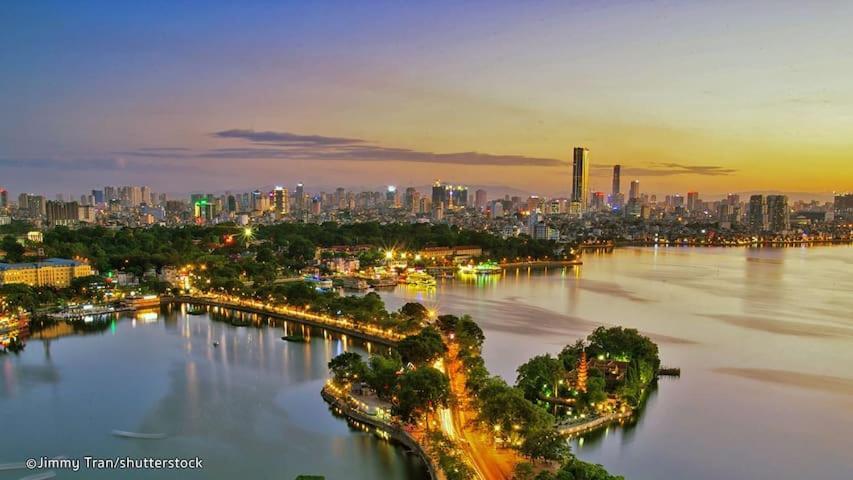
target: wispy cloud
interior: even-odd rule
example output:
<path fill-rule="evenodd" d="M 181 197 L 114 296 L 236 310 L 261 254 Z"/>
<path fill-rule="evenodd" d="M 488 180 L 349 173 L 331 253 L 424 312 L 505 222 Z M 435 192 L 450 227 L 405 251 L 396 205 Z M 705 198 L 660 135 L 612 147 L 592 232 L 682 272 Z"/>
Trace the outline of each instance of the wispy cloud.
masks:
<path fill-rule="evenodd" d="M 736 173 L 737 169 L 714 165 L 688 165 L 668 162 L 670 163 L 653 163 L 646 167 L 639 167 L 623 166 L 622 175 L 642 177 L 656 177 L 680 175 L 723 176 Z M 599 165 L 592 167 L 597 170 L 611 170 L 613 166 L 603 165 Z"/>
<path fill-rule="evenodd" d="M 240 140 L 249 144 L 244 146 L 212 149 L 198 152 L 192 155 L 200 158 L 310 160 L 386 162 L 405 162 L 469 165 L 508 166 L 558 166 L 566 164 L 562 160 L 550 158 L 533 157 L 521 155 L 503 155 L 472 151 L 443 153 L 379 145 L 362 139 L 314 135 L 304 135 L 287 132 L 259 131 L 244 129 L 232 129 L 212 133 L 215 138 Z M 169 152 L 122 152 L 131 155 L 164 157 L 171 156 Z"/>

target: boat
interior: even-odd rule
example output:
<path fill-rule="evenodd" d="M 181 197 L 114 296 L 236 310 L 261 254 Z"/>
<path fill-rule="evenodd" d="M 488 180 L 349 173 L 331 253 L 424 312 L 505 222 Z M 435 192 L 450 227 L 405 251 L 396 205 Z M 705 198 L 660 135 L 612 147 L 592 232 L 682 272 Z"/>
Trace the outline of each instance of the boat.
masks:
<path fill-rule="evenodd" d="M 481 262 L 476 265 L 473 264 L 459 265 L 459 272 L 465 274 L 480 274 L 484 275 L 500 273 L 502 269 L 496 262 L 491 261 Z"/>
<path fill-rule="evenodd" d="M 365 290 L 369 289 L 369 284 L 364 279 L 356 277 L 343 277 L 343 288 L 353 290 Z"/>
<path fill-rule="evenodd" d="M 134 295 L 134 296 L 126 296 L 123 302 L 128 306 L 138 310 L 148 308 L 159 307 L 161 302 L 159 295 Z"/>
<path fill-rule="evenodd" d="M 306 337 L 301 335 L 286 335 L 281 337 L 282 340 L 291 342 L 300 343 L 306 343 L 310 340 Z"/>
<path fill-rule="evenodd" d="M 202 306 L 201 308 L 187 308 L 186 310 L 186 314 L 191 315 L 202 315 L 207 313 L 206 308 L 205 310 Z"/>
<path fill-rule="evenodd" d="M 115 436 L 126 438 L 141 439 L 161 439 L 166 438 L 166 433 L 141 433 L 125 431 L 117 430 L 113 430 L 112 433 Z"/>
<path fill-rule="evenodd" d="M 368 280 L 368 284 L 374 288 L 390 288 L 395 287 L 398 283 L 396 278 L 388 276 L 389 277 L 376 278 Z"/>
<path fill-rule="evenodd" d="M 435 278 L 431 275 L 425 272 L 419 271 L 415 271 L 406 275 L 403 281 L 405 284 L 418 287 L 435 287 L 437 283 Z"/>

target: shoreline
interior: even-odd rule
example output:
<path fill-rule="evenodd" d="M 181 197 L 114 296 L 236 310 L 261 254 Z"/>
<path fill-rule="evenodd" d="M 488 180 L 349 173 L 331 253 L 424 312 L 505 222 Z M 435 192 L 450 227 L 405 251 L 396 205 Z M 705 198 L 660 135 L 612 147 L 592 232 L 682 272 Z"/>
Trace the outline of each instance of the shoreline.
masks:
<path fill-rule="evenodd" d="M 381 432 L 385 435 L 376 435 L 381 438 L 398 443 L 403 446 L 406 453 L 413 453 L 418 456 L 425 467 L 430 480 L 439 480 L 443 477 L 438 475 L 439 470 L 425 450 L 408 432 L 401 428 L 375 419 L 368 415 L 357 410 L 348 404 L 346 400 L 338 397 L 329 391 L 328 385 L 324 385 L 320 392 L 321 398 L 337 413 L 343 416 L 350 422 L 355 422 L 357 427 L 362 428 L 362 424 L 368 425 Z"/>

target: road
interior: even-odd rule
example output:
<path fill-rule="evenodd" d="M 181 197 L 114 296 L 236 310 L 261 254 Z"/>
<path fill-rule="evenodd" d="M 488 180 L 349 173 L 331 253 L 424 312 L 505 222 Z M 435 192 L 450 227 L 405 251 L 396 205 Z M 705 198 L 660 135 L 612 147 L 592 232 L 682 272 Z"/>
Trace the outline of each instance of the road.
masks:
<path fill-rule="evenodd" d="M 469 396 L 465 388 L 465 378 L 463 366 L 457 359 L 458 347 L 454 342 L 449 342 L 447 360 L 437 362 L 437 368 L 443 370 L 449 376 L 452 393 L 457 400 L 456 404 L 439 412 L 439 416 L 444 434 L 455 440 L 464 453 L 479 479 L 484 480 L 512 480 L 514 467 L 518 460 L 512 451 L 499 451 L 494 447 L 487 434 L 473 427 L 472 423 L 476 415 L 469 401 Z"/>

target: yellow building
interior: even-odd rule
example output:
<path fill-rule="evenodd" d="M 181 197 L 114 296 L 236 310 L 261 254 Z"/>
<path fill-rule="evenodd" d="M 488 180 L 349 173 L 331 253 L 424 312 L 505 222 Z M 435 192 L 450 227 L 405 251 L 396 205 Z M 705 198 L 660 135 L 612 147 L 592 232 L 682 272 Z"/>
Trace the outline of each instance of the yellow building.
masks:
<path fill-rule="evenodd" d="M 87 264 L 72 260 L 52 258 L 41 262 L 8 264 L 0 263 L 0 285 L 6 284 L 21 283 L 34 286 L 68 287 L 74 278 L 92 275 L 95 271 Z"/>

